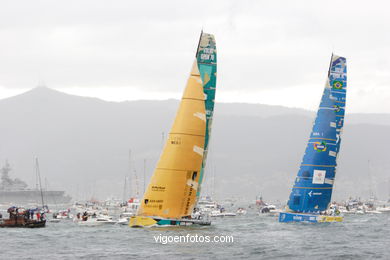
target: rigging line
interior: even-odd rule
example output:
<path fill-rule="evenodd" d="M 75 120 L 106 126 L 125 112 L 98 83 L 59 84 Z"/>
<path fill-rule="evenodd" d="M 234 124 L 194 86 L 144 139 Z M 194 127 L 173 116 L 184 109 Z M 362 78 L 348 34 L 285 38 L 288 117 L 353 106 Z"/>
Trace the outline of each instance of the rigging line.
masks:
<path fill-rule="evenodd" d="M 182 171 L 189 172 L 187 171 L 193 172 L 198 170 L 185 169 L 181 169 L 167 168 L 156 168 L 156 170 L 159 169 L 157 170 L 171 171 L 169 170 L 176 171 Z"/>
<path fill-rule="evenodd" d="M 312 137 L 309 138 L 312 139 L 317 139 L 324 140 L 337 141 L 336 139 L 320 138 Z"/>
<path fill-rule="evenodd" d="M 172 135 L 187 135 L 191 136 L 204 137 L 205 135 L 192 134 L 188 133 L 180 133 L 175 132 L 171 133 L 168 134 Z"/>
<path fill-rule="evenodd" d="M 301 189 L 331 189 L 334 187 L 294 187 L 292 188 Z"/>
<path fill-rule="evenodd" d="M 301 164 L 301 166 L 307 166 L 322 167 L 336 167 L 336 165 L 320 165 L 306 164 Z"/>
<path fill-rule="evenodd" d="M 182 100 L 191 100 L 200 101 L 204 102 L 206 100 L 202 99 L 192 98 L 182 97 Z"/>

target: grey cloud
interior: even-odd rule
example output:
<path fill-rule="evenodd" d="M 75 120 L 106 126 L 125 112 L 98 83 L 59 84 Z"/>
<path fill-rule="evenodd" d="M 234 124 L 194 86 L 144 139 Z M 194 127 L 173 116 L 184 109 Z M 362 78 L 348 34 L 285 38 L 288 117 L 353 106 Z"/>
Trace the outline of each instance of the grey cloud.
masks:
<path fill-rule="evenodd" d="M 389 85 L 390 34 L 390 19 L 387 13 L 390 5 L 384 1 L 377 1 L 375 5 L 360 1 L 329 1 L 322 3 L 315 1 L 199 1 L 193 2 L 174 0 L 141 2 L 127 1 L 33 1 L 3 2 L 0 12 L 0 32 L 2 36 L 0 43 L 0 86 L 12 88 L 29 88 L 42 79 L 55 88 L 77 87 L 117 87 L 130 86 L 153 91 L 178 91 L 184 85 L 194 54 L 200 29 L 216 34 L 219 61 L 218 84 L 224 87 L 219 91 L 234 91 L 238 89 L 248 92 L 255 90 L 293 87 L 318 83 L 319 78 L 324 81 L 331 51 L 348 57 L 350 84 L 359 89 L 369 84 L 382 86 Z"/>

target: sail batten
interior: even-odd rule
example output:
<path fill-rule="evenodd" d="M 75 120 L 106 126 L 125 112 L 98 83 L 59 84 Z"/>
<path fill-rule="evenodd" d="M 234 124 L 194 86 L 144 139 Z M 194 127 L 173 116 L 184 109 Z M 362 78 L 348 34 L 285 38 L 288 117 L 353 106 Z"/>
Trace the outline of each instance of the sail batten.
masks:
<path fill-rule="evenodd" d="M 337 163 L 337 156 L 340 150 L 341 136 L 344 120 L 347 82 L 346 59 L 342 57 L 332 54 L 330 65 L 328 72 L 328 77 L 317 113 L 301 165 L 294 183 L 294 185 L 288 201 L 288 208 L 294 212 L 318 213 L 327 209 L 330 202 L 335 178 Z"/>

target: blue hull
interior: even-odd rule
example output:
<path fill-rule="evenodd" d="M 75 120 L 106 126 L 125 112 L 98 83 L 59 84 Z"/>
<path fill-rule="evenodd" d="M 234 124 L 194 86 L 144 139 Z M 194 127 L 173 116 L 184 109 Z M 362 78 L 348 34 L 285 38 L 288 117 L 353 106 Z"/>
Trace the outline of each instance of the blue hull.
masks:
<path fill-rule="evenodd" d="M 314 223 L 335 222 L 339 222 L 343 221 L 343 217 L 341 216 L 335 216 L 319 215 L 311 214 L 297 213 L 281 212 L 279 215 L 279 222 L 299 222 Z"/>
<path fill-rule="evenodd" d="M 318 223 L 317 218 L 318 215 L 304 214 L 297 213 L 293 213 L 281 212 L 279 215 L 279 222 L 305 222 Z"/>

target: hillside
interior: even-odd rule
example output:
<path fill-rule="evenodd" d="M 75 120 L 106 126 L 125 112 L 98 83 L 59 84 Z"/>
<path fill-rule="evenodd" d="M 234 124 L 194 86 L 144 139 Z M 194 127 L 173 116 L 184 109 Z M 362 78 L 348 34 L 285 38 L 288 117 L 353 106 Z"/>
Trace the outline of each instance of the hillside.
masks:
<path fill-rule="evenodd" d="M 49 188 L 66 190 L 78 200 L 94 196 L 103 199 L 111 195 L 122 197 L 124 175 L 129 175 L 129 166 L 128 153 L 131 148 L 133 157 L 132 167 L 137 170 L 140 189 L 143 190 L 143 163 L 146 158 L 146 183 L 151 175 L 162 146 L 162 136 L 168 132 L 178 105 L 177 100 L 155 101 L 108 102 L 93 98 L 80 97 L 66 94 L 47 88 L 36 88 L 28 92 L 8 99 L 0 100 L 0 161 L 8 159 L 13 169 L 12 176 L 23 179 L 32 187 L 35 183 L 35 175 L 33 169 L 33 156 L 39 156 L 42 175 L 46 177 Z M 303 154 L 307 139 L 309 135 L 314 112 L 299 109 L 265 105 L 216 103 L 209 164 L 204 191 L 211 192 L 211 176 L 215 175 L 215 192 L 217 197 L 237 196 L 249 199 L 260 193 L 265 197 L 272 200 L 286 200 Z M 388 158 L 388 149 L 390 142 L 386 135 L 390 132 L 390 114 L 347 114 L 336 184 L 335 198 L 344 198 L 350 195 L 368 197 L 370 189 L 380 197 L 388 199 L 390 187 L 390 164 Z M 370 171 L 367 167 L 370 159 Z"/>

